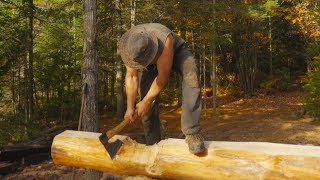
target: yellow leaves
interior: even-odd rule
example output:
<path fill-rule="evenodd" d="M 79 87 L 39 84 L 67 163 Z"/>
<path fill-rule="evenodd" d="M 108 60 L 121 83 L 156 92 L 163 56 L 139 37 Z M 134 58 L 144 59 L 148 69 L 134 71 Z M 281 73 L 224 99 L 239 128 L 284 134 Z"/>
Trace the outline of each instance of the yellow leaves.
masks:
<path fill-rule="evenodd" d="M 257 39 L 261 40 L 261 41 L 266 43 L 266 42 L 270 41 L 269 40 L 268 36 L 267 36 L 264 34 L 260 32 L 254 32 L 253 35 L 254 38 Z"/>
<path fill-rule="evenodd" d="M 291 23 L 299 26 L 302 33 L 312 38 L 315 37 L 320 37 L 320 25 L 318 20 L 319 18 L 319 12 L 315 12 L 315 11 L 316 10 L 312 9 L 312 6 L 309 1 L 303 1 L 290 8 L 284 7 L 279 7 L 278 11 L 283 14 L 285 19 Z"/>
<path fill-rule="evenodd" d="M 241 40 L 248 40 L 249 38 L 248 39 L 248 34 L 242 34 L 240 37 Z"/>
<path fill-rule="evenodd" d="M 301 17 L 296 17 L 298 18 L 295 18 L 291 20 L 292 24 L 301 23 L 302 19 Z"/>
<path fill-rule="evenodd" d="M 198 16 L 191 16 L 193 17 L 188 17 L 186 22 L 186 26 L 192 29 L 193 28 L 197 27 L 198 25 L 199 27 L 200 22 L 204 22 L 203 21 L 202 17 Z"/>
<path fill-rule="evenodd" d="M 252 33 L 247 34 L 249 33 L 245 33 L 240 36 L 240 39 L 244 41 L 255 39 L 255 40 L 259 40 L 265 43 L 268 42 L 268 36 L 264 34 L 261 32 L 256 31 Z"/>
<path fill-rule="evenodd" d="M 189 39 L 193 39 L 193 35 L 192 32 L 188 31 L 186 33 L 186 38 Z"/>
<path fill-rule="evenodd" d="M 229 15 L 225 14 L 220 16 L 219 15 L 219 19 L 220 21 L 225 23 L 226 22 L 232 22 L 232 21 L 234 17 L 233 15 Z"/>
<path fill-rule="evenodd" d="M 212 32 L 205 32 L 201 33 L 201 37 L 200 35 L 201 39 L 206 40 L 212 39 Z"/>

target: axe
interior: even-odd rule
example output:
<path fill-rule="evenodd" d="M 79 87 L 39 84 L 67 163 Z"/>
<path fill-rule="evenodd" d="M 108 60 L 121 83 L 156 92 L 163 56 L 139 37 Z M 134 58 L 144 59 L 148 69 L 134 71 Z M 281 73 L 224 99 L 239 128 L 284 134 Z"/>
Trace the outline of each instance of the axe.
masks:
<path fill-rule="evenodd" d="M 111 158 L 112 160 L 123 143 L 119 140 L 117 139 L 115 142 L 111 143 L 108 142 L 114 135 L 118 133 L 125 127 L 130 123 L 130 119 L 129 118 L 125 118 L 121 123 L 112 129 L 106 132 L 107 133 L 102 133 L 99 137 L 100 142 L 102 143 L 107 151 Z"/>

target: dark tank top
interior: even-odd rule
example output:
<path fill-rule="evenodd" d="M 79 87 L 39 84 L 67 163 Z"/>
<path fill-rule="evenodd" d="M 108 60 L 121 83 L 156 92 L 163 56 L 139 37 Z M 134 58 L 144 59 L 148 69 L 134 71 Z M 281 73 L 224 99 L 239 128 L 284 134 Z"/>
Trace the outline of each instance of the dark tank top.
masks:
<path fill-rule="evenodd" d="M 158 39 L 158 49 L 157 54 L 155 58 L 151 64 L 156 64 L 157 59 L 158 59 L 162 52 L 167 38 L 171 33 L 172 35 L 174 40 L 174 44 L 173 46 L 174 52 L 177 52 L 185 43 L 186 42 L 175 33 L 170 30 L 170 29 L 163 25 L 158 23 L 150 23 L 146 24 L 142 24 L 132 27 L 135 28 L 141 29 L 154 34 Z"/>

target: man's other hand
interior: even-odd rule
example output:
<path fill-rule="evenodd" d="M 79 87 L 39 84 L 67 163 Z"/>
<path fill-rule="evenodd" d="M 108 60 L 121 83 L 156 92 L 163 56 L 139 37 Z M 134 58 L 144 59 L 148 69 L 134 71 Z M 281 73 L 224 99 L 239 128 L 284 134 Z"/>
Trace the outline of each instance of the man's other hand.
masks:
<path fill-rule="evenodd" d="M 149 112 L 151 107 L 151 103 L 147 102 L 149 101 L 143 100 L 141 101 L 137 104 L 136 103 L 136 107 L 137 115 L 140 117 L 144 116 L 145 114 Z"/>
<path fill-rule="evenodd" d="M 126 119 L 130 119 L 131 122 L 134 122 L 137 118 L 137 114 L 135 109 L 127 109 L 127 110 L 124 117 Z"/>

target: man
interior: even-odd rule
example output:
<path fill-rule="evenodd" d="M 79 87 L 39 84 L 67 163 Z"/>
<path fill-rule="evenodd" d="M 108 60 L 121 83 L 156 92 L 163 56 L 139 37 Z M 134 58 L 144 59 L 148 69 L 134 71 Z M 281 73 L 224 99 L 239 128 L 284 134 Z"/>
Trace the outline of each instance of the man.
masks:
<path fill-rule="evenodd" d="M 179 37 L 165 26 L 157 23 L 152 23 L 148 24 L 143 24 L 135 26 L 126 32 L 121 38 L 118 44 L 118 49 L 121 57 L 126 67 L 126 75 L 125 79 L 127 98 L 127 110 L 125 114 L 125 118 L 130 118 L 132 122 L 136 120 L 137 116 L 141 116 L 144 127 L 146 142 L 149 145 L 159 142 L 161 137 L 160 133 L 159 104 L 159 94 L 166 84 L 168 80 L 171 70 L 177 71 L 182 77 L 182 94 L 183 98 L 182 105 L 181 128 L 186 137 L 186 141 L 190 152 L 196 154 L 203 152 L 205 150 L 202 136 L 199 134 L 200 128 L 201 99 L 197 66 L 195 58 L 185 45 L 185 41 Z M 141 101 L 135 105 L 135 99 L 139 89 Z"/>

